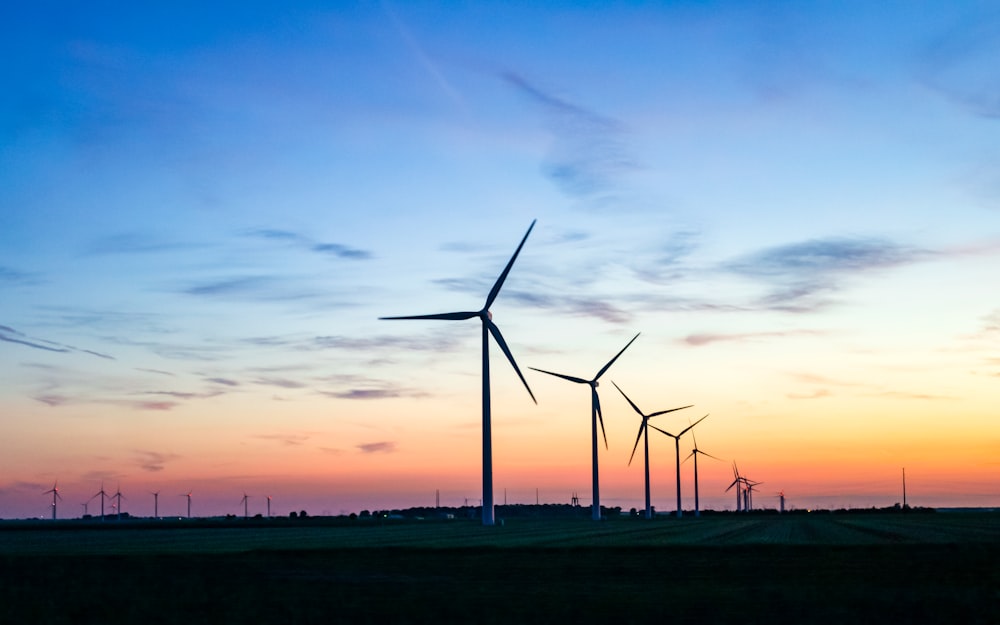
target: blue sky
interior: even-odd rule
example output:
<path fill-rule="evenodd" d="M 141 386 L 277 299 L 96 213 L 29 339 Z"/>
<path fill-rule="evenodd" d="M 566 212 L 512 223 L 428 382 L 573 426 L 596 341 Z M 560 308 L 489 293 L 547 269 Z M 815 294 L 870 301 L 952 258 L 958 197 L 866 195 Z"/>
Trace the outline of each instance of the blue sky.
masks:
<path fill-rule="evenodd" d="M 420 501 L 439 484 L 456 498 L 477 497 L 478 328 L 376 321 L 378 316 L 476 309 L 532 219 L 539 220 L 493 310 L 519 363 L 589 377 L 637 331 L 644 334 L 610 374 L 650 404 L 688 405 L 714 415 L 698 428 L 726 460 L 738 459 L 811 505 L 892 501 L 899 466 L 924 477 L 931 504 L 993 505 L 1000 435 L 994 419 L 999 373 L 1000 301 L 993 288 L 1000 261 L 1000 13 L 990 3 L 736 3 L 506 4 L 166 5 L 162 7 L 37 5 L 2 8 L 0 155 L 0 516 L 46 515 L 44 491 L 56 480 L 89 495 L 104 480 L 147 490 L 204 482 L 221 513 L 247 489 L 287 492 L 287 506 L 337 510 Z M 533 494 L 536 485 L 516 468 L 551 477 L 552 497 L 589 489 L 586 400 L 550 380 L 528 375 L 540 405 L 532 405 L 495 352 L 497 480 Z M 641 498 L 640 476 L 624 465 L 635 427 L 622 402 L 609 413 L 608 496 L 627 505 Z M 775 461 L 780 449 L 816 448 L 815 457 Z M 796 483 L 794 474 L 825 475 L 824 486 Z M 840 477 L 843 465 L 886 478 Z M 658 458 L 668 467 L 672 452 L 664 440 Z M 659 492 L 666 507 L 673 488 L 666 479 Z"/>

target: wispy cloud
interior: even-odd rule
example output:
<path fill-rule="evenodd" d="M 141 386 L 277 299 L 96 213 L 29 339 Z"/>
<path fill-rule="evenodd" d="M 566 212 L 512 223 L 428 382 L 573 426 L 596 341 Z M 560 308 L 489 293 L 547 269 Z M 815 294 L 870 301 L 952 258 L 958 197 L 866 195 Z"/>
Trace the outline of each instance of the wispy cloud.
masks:
<path fill-rule="evenodd" d="M 623 139 L 625 132 L 621 123 L 611 118 L 595 113 L 546 91 L 514 72 L 502 72 L 500 78 L 543 110 L 553 137 L 553 143 L 544 165 L 545 172 L 564 193 L 576 197 L 593 196 L 610 190 L 622 174 L 636 168 Z"/>
<path fill-rule="evenodd" d="M 83 353 L 109 360 L 116 360 L 113 356 L 92 350 L 77 348 L 73 346 L 43 339 L 30 337 L 7 326 L 0 325 L 0 341 L 23 345 L 28 347 L 45 351 L 61 353 Z"/>
<path fill-rule="evenodd" d="M 248 237 L 288 244 L 298 248 L 326 255 L 348 260 L 365 260 L 370 259 L 374 256 L 370 251 L 352 247 L 348 245 L 340 243 L 316 241 L 310 237 L 290 231 L 275 229 L 255 229 L 246 231 L 242 234 Z"/>
<path fill-rule="evenodd" d="M 206 381 L 230 387 L 234 387 L 241 386 L 239 382 L 231 379 L 218 377 L 213 377 L 211 378 L 206 378 Z"/>
<path fill-rule="evenodd" d="M 854 275 L 912 263 L 930 256 L 930 252 L 900 245 L 886 239 L 870 238 L 826 238 L 768 248 L 727 263 L 724 267 L 727 271 L 770 284 L 773 290 L 760 301 L 766 307 L 793 312 L 815 310 L 824 307 L 828 302 L 818 299 L 821 295 L 839 290 L 844 280 Z"/>
<path fill-rule="evenodd" d="M 311 438 L 311 434 L 283 433 L 276 433 L 274 434 L 267 434 L 255 435 L 254 438 L 278 442 L 286 446 L 298 446 L 309 440 Z"/>
<path fill-rule="evenodd" d="M 1000 65 L 1000 20 L 995 10 L 992 15 L 979 15 L 953 27 L 928 44 L 921 57 L 918 72 L 920 80 L 926 85 L 975 115 L 992 119 L 1000 119 L 1000 84 L 997 80 L 996 70 Z"/>
<path fill-rule="evenodd" d="M 88 255 L 137 254 L 143 254 L 192 249 L 199 246 L 188 243 L 173 242 L 162 239 L 159 235 L 152 233 L 121 233 L 100 238 L 92 242 L 86 250 Z"/>
<path fill-rule="evenodd" d="M 36 284 L 40 281 L 38 275 L 16 270 L 12 268 L 4 266 L 0 266 L 0 284 L 15 285 L 27 285 Z"/>
<path fill-rule="evenodd" d="M 388 441 L 376 442 L 356 445 L 357 449 L 366 454 L 383 453 L 391 453 L 396 451 L 396 443 Z"/>
<path fill-rule="evenodd" d="M 779 338 L 807 336 L 823 334 L 821 332 L 808 330 L 791 330 L 787 331 L 754 332 L 746 333 L 701 333 L 688 335 L 679 341 L 690 346 L 698 347 L 720 342 L 742 342 L 763 340 Z"/>
<path fill-rule="evenodd" d="M 287 389 L 301 389 L 306 387 L 306 384 L 298 381 L 285 378 L 269 377 L 261 377 L 254 380 L 253 382 L 260 385 L 277 387 Z"/>
<path fill-rule="evenodd" d="M 137 457 L 136 463 L 142 470 L 150 472 L 158 472 L 164 470 L 166 463 L 173 460 L 180 458 L 180 456 L 176 454 L 142 450 L 136 450 Z"/>
<path fill-rule="evenodd" d="M 346 374 L 339 374 L 325 378 L 326 381 L 335 385 L 346 387 L 338 390 L 323 390 L 321 394 L 336 399 L 363 400 L 373 400 L 390 399 L 403 397 L 420 398 L 429 396 L 426 392 L 397 385 L 393 383 L 363 376 Z"/>

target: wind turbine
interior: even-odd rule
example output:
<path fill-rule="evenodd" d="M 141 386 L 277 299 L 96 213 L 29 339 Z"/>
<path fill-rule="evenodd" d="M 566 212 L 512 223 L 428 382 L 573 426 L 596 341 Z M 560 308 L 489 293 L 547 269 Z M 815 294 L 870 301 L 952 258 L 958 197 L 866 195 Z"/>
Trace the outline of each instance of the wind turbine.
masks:
<path fill-rule="evenodd" d="M 83 511 L 83 516 L 86 517 L 88 516 L 88 503 L 90 502 L 84 502 L 80 504 L 83 508 L 84 512 Z"/>
<path fill-rule="evenodd" d="M 676 440 L 675 441 L 676 486 L 677 502 L 677 510 L 676 514 L 677 518 L 682 518 L 682 512 L 681 486 L 680 471 L 679 444 L 680 438 L 688 431 L 710 415 L 707 414 L 689 426 L 676 435 L 670 433 L 653 425 L 648 426 Z"/>
<path fill-rule="evenodd" d="M 158 513 L 158 499 L 159 491 L 151 492 L 151 493 L 154 497 L 154 518 L 157 519 L 159 518 Z"/>
<path fill-rule="evenodd" d="M 607 441 L 597 388 L 599 385 L 598 380 L 634 341 L 639 336 L 638 332 L 611 360 L 607 362 L 591 380 L 584 379 L 531 367 L 531 369 L 579 384 L 586 384 L 590 386 L 592 403 L 591 411 L 592 431 L 592 487 L 593 491 L 592 516 L 593 520 L 601 520 L 601 514 L 599 492 L 598 461 L 598 448 L 597 427 L 599 422 L 605 445 L 607 450 Z"/>
<path fill-rule="evenodd" d="M 46 491 L 42 494 L 52 494 L 52 520 L 57 520 L 57 501 L 63 498 L 59 495 L 59 491 L 56 480 L 52 489 Z"/>
<path fill-rule="evenodd" d="M 760 482 L 755 482 L 748 479 L 744 477 L 744 482 L 746 486 L 745 491 L 745 496 L 747 499 L 747 511 L 753 511 L 752 502 L 752 494 L 755 487 L 764 483 Z"/>
<path fill-rule="evenodd" d="M 624 392 L 617 384 L 612 381 L 613 384 L 638 414 L 641 416 L 642 420 L 629 462 L 630 466 L 640 439 L 644 440 L 645 472 L 645 519 L 652 519 L 652 511 L 650 497 L 649 462 L 648 443 L 648 420 L 653 417 L 691 407 L 691 405 L 677 408 L 660 411 L 649 414 L 644 414 L 637 406 Z"/>
<path fill-rule="evenodd" d="M 244 519 L 248 518 L 248 500 L 249 496 L 244 492 L 243 497 L 241 501 L 241 504 L 243 504 L 244 510 Z"/>
<path fill-rule="evenodd" d="M 179 495 L 187 498 L 187 518 L 190 519 L 191 517 L 191 503 L 192 491 L 187 492 L 189 493 Z"/>
<path fill-rule="evenodd" d="M 783 490 L 776 493 L 779 498 L 780 505 L 779 508 L 779 514 L 783 514 L 785 511 L 785 496 Z"/>
<path fill-rule="evenodd" d="M 516 363 L 510 350 L 499 329 L 492 319 L 492 313 L 488 310 L 495 300 L 515 261 L 536 222 L 534 219 L 512 256 L 489 292 L 483 308 L 477 311 L 470 311 L 410 316 L 380 317 L 384 320 L 464 320 L 478 317 L 482 324 L 482 456 L 483 468 L 482 472 L 483 486 L 482 520 L 484 526 L 494 526 L 494 504 L 493 489 L 489 365 L 489 338 L 491 334 L 501 349 L 527 390 L 533 401 L 538 403 Z"/>
<path fill-rule="evenodd" d="M 713 459 L 720 460 L 720 459 L 698 449 L 695 435 L 692 431 L 692 436 L 694 443 L 694 448 L 687 458 L 685 458 L 684 462 L 694 456 L 694 480 L 695 502 L 695 516 L 700 518 L 699 497 L 698 466 L 698 455 L 703 455 Z"/>
<path fill-rule="evenodd" d="M 118 484 L 115 495 L 111 496 L 112 499 L 117 499 L 116 509 L 117 511 L 116 520 L 120 520 L 121 516 L 121 500 L 124 496 L 122 494 L 120 490 L 120 484 Z"/>
<path fill-rule="evenodd" d="M 100 490 L 89 499 L 92 500 L 100 495 L 101 501 L 101 520 L 103 523 L 105 516 L 105 498 L 109 496 L 104 490 L 102 481 Z"/>
<path fill-rule="evenodd" d="M 735 486 L 736 488 L 736 512 L 740 512 L 742 504 L 742 479 L 738 472 L 738 469 L 734 460 L 733 467 L 734 481 L 726 488 L 725 492 L 727 492 Z"/>
<path fill-rule="evenodd" d="M 271 519 L 271 502 L 272 498 L 269 494 L 266 498 L 267 500 L 267 517 Z"/>

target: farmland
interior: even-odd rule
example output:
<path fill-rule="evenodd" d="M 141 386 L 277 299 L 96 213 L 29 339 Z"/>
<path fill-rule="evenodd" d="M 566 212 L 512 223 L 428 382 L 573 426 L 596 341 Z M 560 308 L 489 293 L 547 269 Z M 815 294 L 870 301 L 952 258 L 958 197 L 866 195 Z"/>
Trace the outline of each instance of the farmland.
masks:
<path fill-rule="evenodd" d="M 1000 515 L 988 513 L 946 514 L 821 514 L 789 515 L 722 515 L 691 519 L 623 519 L 597 523 L 573 519 L 512 519 L 487 529 L 472 521 L 378 521 L 332 524 L 313 519 L 305 523 L 133 524 L 38 524 L 0 526 L 0 622 L 62 623 L 81 622 L 450 622 L 638 622 L 653 619 L 687 622 L 929 622 L 1000 623 Z"/>

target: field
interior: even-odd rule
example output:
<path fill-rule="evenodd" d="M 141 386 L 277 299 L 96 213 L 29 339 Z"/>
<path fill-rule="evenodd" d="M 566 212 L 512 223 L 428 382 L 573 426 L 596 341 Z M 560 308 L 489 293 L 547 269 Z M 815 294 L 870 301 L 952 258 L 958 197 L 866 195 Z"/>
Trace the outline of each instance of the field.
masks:
<path fill-rule="evenodd" d="M 1000 513 L 723 515 L 694 519 L 623 519 L 598 523 L 573 519 L 509 519 L 503 525 L 485 529 L 473 521 L 361 521 L 330 525 L 314 518 L 301 523 L 240 522 L 198 524 L 0 525 L 0 623 L 426 623 L 684 622 L 711 623 L 1000 623 Z"/>

